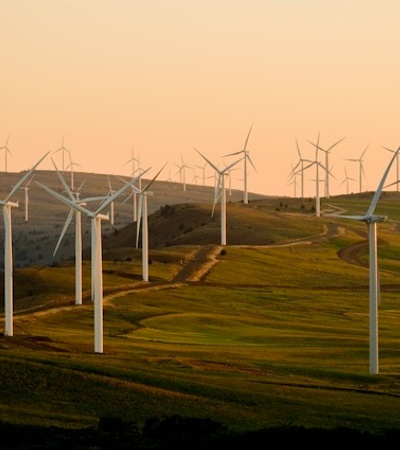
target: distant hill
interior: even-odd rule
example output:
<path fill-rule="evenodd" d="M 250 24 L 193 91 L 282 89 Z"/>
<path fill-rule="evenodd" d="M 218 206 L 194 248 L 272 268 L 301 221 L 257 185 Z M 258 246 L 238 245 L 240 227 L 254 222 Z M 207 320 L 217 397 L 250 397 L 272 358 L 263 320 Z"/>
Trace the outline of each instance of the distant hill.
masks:
<path fill-rule="evenodd" d="M 59 202 L 38 185 L 37 181 L 62 194 L 62 186 L 55 172 L 38 170 L 28 187 L 28 221 L 25 221 L 25 189 L 20 189 L 11 200 L 19 202 L 19 208 L 13 208 L 12 214 L 14 266 L 19 267 L 34 265 L 47 265 L 73 257 L 74 227 L 71 223 L 57 254 L 53 257 L 55 247 L 69 212 L 69 208 Z M 211 240 L 218 239 L 218 226 L 217 209 L 214 219 L 211 218 L 211 211 L 214 194 L 214 187 L 186 184 L 185 191 L 180 183 L 155 180 L 150 189 L 153 195 L 148 197 L 148 215 L 160 210 L 156 224 L 150 223 L 150 245 L 167 245 L 184 241 L 183 236 L 178 239 L 178 233 L 189 238 L 188 229 L 195 227 L 197 222 L 209 224 L 207 231 Z M 133 224 L 134 210 L 133 197 L 128 198 L 132 191 L 129 187 L 122 196 L 115 201 L 115 224 L 104 221 L 102 225 L 103 236 L 117 237 L 120 230 L 127 226 L 128 243 L 133 246 L 135 233 Z M 76 172 L 73 179 L 75 189 L 81 186 L 81 198 L 103 195 L 107 195 L 109 188 L 107 174 Z M 2 173 L 0 177 L 0 198 L 5 198 L 24 173 Z M 190 223 L 181 223 L 180 215 L 180 209 L 168 209 L 169 205 L 186 204 L 191 205 L 184 208 L 191 208 Z M 82 215 L 82 238 L 84 247 L 90 247 L 90 221 Z M 125 176 L 110 176 L 111 187 L 115 191 L 124 185 L 123 180 L 130 180 Z M 235 189 L 227 193 L 227 202 L 241 202 L 244 193 Z M 0 220 L 0 264 L 3 264 L 4 230 L 3 221 Z M 269 198 L 264 195 L 249 193 L 249 201 Z M 163 225 L 163 220 L 172 211 L 176 212 L 176 221 L 171 220 Z M 64 176 L 67 183 L 71 184 L 71 174 L 65 171 Z M 194 204 L 202 205 L 194 218 Z M 142 186 L 149 180 L 143 179 Z M 95 209 L 96 204 L 90 207 Z M 172 231 L 177 227 L 177 232 Z M 195 237 L 195 231 L 191 238 Z"/>

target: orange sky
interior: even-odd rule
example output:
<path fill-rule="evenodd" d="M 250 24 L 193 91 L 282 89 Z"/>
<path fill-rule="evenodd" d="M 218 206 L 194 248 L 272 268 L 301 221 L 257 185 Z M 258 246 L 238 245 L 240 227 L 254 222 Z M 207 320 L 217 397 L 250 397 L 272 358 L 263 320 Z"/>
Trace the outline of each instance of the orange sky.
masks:
<path fill-rule="evenodd" d="M 332 150 L 330 161 L 335 178 L 330 181 L 330 194 L 345 193 L 344 164 L 350 177 L 358 179 L 358 163 L 344 162 L 344 158 L 358 158 L 369 144 L 364 157 L 365 189 L 374 190 L 391 156 L 382 146 L 396 149 L 399 144 L 400 60 L 398 56 L 400 4 L 397 0 L 245 0 L 0 0 L 0 147 L 9 138 L 8 144 L 12 154 L 8 160 L 8 171 L 23 170 L 35 163 L 45 152 L 59 148 L 63 138 L 77 170 L 128 175 L 130 166 L 125 164 L 134 148 L 143 168 L 151 167 L 154 173 L 170 161 L 160 178 L 179 180 L 177 166 L 182 159 L 191 166 L 203 164 L 194 146 L 216 164 L 233 160 L 221 156 L 242 149 L 249 127 L 254 124 L 247 149 L 258 171 L 249 170 L 249 190 L 272 195 L 295 195 L 287 177 L 298 160 L 296 137 L 304 158 L 313 159 L 315 155 L 310 141 L 316 140 L 319 131 L 321 147 L 328 147 L 344 136 L 344 141 Z M 314 195 L 314 171 L 307 171 L 305 195 Z M 242 170 L 231 173 L 234 186 L 241 188 Z M 0 152 L 0 170 L 4 170 L 4 157 Z M 192 170 L 185 175 L 188 182 L 194 179 Z M 352 182 L 351 189 L 358 192 L 358 182 Z M 51 168 L 50 159 L 40 167 Z M 388 180 L 396 179 L 394 170 Z"/>

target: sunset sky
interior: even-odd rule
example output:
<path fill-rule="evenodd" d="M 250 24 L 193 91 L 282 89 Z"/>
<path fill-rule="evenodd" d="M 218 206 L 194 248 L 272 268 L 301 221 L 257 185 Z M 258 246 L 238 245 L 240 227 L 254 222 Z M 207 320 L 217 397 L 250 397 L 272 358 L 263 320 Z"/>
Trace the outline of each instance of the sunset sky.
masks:
<path fill-rule="evenodd" d="M 177 164 L 204 165 L 194 147 L 217 165 L 233 162 L 233 157 L 222 156 L 242 149 L 249 129 L 253 125 L 248 144 L 251 158 L 258 171 L 249 168 L 249 190 L 267 195 L 294 195 L 294 186 L 287 181 L 291 168 L 298 163 L 297 138 L 303 158 L 315 159 L 315 150 L 308 141 L 315 141 L 320 132 L 320 145 L 326 149 L 340 139 L 345 138 L 329 155 L 334 178 L 330 182 L 331 194 L 345 193 L 345 172 L 354 179 L 350 190 L 358 192 L 358 163 L 344 160 L 359 158 L 364 149 L 365 190 L 374 190 L 392 155 L 381 146 L 396 149 L 400 144 L 400 2 L 396 0 L 15 0 L 0 0 L 0 147 L 9 139 L 8 171 L 16 172 L 31 167 L 45 152 L 58 149 L 62 142 L 70 150 L 76 171 L 129 175 L 132 147 L 143 169 L 151 167 L 154 174 L 169 161 L 160 178 L 179 180 Z M 315 170 L 306 172 L 305 195 L 312 196 L 315 191 Z M 242 187 L 243 171 L 239 169 L 232 173 L 233 186 Z M 4 150 L 0 151 L 0 171 L 4 171 Z M 186 182 L 194 181 L 194 171 L 186 172 Z M 52 168 L 49 159 L 39 168 Z M 394 181 L 397 173 L 393 169 L 388 181 Z M 60 166 L 60 152 L 53 157 Z"/>

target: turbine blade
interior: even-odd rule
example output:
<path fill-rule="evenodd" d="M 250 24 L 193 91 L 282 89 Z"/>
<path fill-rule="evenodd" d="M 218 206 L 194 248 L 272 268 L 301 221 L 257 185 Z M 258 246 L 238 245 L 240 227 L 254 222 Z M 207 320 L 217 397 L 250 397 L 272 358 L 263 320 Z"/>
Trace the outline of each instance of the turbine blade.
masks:
<path fill-rule="evenodd" d="M 345 139 L 344 137 L 342 138 L 328 148 L 327 151 L 328 152 L 337 145 Z"/>
<path fill-rule="evenodd" d="M 140 247 L 139 246 L 139 238 L 141 222 L 142 212 L 143 206 L 142 208 L 143 202 L 143 195 L 145 194 L 141 194 L 139 197 L 138 208 L 137 220 L 136 235 L 136 248 Z"/>
<path fill-rule="evenodd" d="M 227 166 L 222 171 L 218 171 L 218 173 L 223 174 L 229 170 L 231 168 L 238 163 L 243 160 L 243 157 Z"/>
<path fill-rule="evenodd" d="M 331 214 L 325 214 L 325 216 L 334 217 L 343 218 L 351 220 L 360 221 L 364 221 L 368 218 L 367 217 L 366 215 L 344 215 L 333 213 Z"/>
<path fill-rule="evenodd" d="M 66 191 L 69 196 L 71 200 L 75 200 L 75 198 L 60 172 L 57 167 L 53 159 L 52 160 L 53 164 L 55 168 L 57 175 L 61 182 L 65 191 Z"/>
<path fill-rule="evenodd" d="M 370 218 L 373 214 L 380 196 L 383 187 L 392 165 L 399 151 L 399 149 L 397 149 L 397 150 L 392 157 L 389 163 L 387 168 L 384 173 L 382 178 L 375 193 L 369 208 L 366 215 Z"/>
<path fill-rule="evenodd" d="M 142 177 L 144 173 L 145 173 L 150 169 L 147 169 L 139 175 L 133 178 L 118 190 L 112 195 L 108 197 L 107 198 L 94 213 L 96 215 L 106 208 L 111 203 L 130 186 L 132 186 L 136 181 Z"/>
<path fill-rule="evenodd" d="M 164 164 L 164 165 L 157 173 L 153 178 L 152 180 L 148 182 L 142 190 L 142 192 L 144 192 L 148 190 L 149 188 L 153 183 L 159 175 L 164 168 L 165 168 L 166 164 Z"/>
<path fill-rule="evenodd" d="M 296 143 L 297 151 L 300 159 L 301 161 L 302 157 L 301 155 L 299 146 L 297 138 L 296 139 Z"/>
<path fill-rule="evenodd" d="M 219 173 L 219 169 L 210 161 L 202 154 L 195 148 L 194 148 L 199 155 L 212 167 Z"/>
<path fill-rule="evenodd" d="M 257 170 L 251 159 L 249 155 L 247 153 L 246 158 L 247 156 L 248 160 L 252 166 L 256 173 L 257 173 Z"/>
<path fill-rule="evenodd" d="M 62 233 L 61 233 L 57 243 L 55 249 L 53 253 L 53 257 L 55 256 L 61 243 L 66 232 L 72 220 L 74 214 L 74 210 L 72 209 L 71 208 L 63 228 Z"/>
<path fill-rule="evenodd" d="M 248 142 L 250 135 L 253 125 L 253 124 L 251 125 L 246 138 L 244 147 L 244 151 L 246 150 Z"/>
<path fill-rule="evenodd" d="M 232 156 L 240 154 L 244 152 L 245 151 L 242 150 L 232 153 L 224 155 L 222 156 L 224 157 L 228 156 Z"/>
<path fill-rule="evenodd" d="M 362 153 L 360 159 L 360 161 L 369 147 L 370 144 L 368 144 Z"/>
<path fill-rule="evenodd" d="M 8 195 L 5 200 L 5 204 L 12 196 L 28 178 L 29 178 L 36 168 L 45 158 L 49 153 L 48 151 L 44 156 L 42 156 L 36 164 L 24 175 L 14 187 Z"/>
<path fill-rule="evenodd" d="M 50 194 L 63 203 L 71 208 L 82 212 L 87 215 L 91 216 L 92 214 L 90 211 L 83 207 L 79 204 L 63 196 L 57 192 L 37 181 L 35 182 Z"/>

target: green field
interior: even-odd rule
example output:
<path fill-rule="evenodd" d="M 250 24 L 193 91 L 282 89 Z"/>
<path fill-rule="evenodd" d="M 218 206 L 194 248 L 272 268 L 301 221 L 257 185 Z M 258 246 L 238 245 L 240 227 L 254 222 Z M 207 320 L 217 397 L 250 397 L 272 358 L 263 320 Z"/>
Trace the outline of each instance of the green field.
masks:
<path fill-rule="evenodd" d="M 130 262 L 104 261 L 104 354 L 95 354 L 93 350 L 93 309 L 90 299 L 90 266 L 85 262 L 84 277 L 85 303 L 81 306 L 73 306 L 74 284 L 73 263 L 68 263 L 55 267 L 19 269 L 15 271 L 15 295 L 14 338 L 2 337 L 0 341 L 0 377 L 1 381 L 0 420 L 12 424 L 55 426 L 73 429 L 94 426 L 101 417 L 114 417 L 143 426 L 150 418 L 164 418 L 176 414 L 184 417 L 209 418 L 239 432 L 286 426 L 315 427 L 326 429 L 345 427 L 379 434 L 387 430 L 400 429 L 400 236 L 395 219 L 378 225 L 381 298 L 379 308 L 379 375 L 369 375 L 369 294 L 368 255 L 364 249 L 357 257 L 366 265 L 353 264 L 338 257 L 339 251 L 365 239 L 366 225 L 329 217 L 317 218 L 293 213 L 281 216 L 280 230 L 298 230 L 284 242 L 296 239 L 292 245 L 226 246 L 206 276 L 199 281 L 173 282 L 172 278 L 179 268 L 178 260 L 190 258 L 197 246 L 178 246 L 153 252 L 149 283 L 144 286 L 140 279 L 141 266 L 138 257 Z M 329 203 L 348 208 L 353 204 L 340 199 L 329 199 Z M 382 209 L 397 211 L 397 204 L 382 202 Z M 341 232 L 334 234 L 325 231 L 333 227 Z M 297 226 L 290 228 L 291 219 Z"/>

